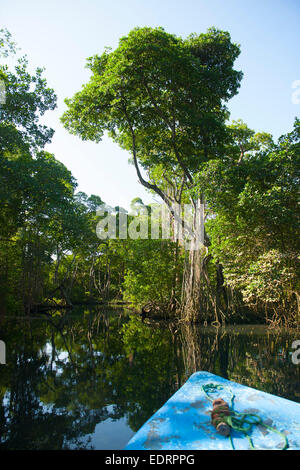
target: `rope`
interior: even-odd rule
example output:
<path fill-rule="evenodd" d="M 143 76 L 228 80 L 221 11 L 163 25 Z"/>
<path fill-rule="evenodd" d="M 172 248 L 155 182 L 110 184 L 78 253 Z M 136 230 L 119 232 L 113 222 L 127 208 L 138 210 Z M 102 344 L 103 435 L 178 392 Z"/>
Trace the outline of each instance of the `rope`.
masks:
<path fill-rule="evenodd" d="M 229 425 L 235 431 L 243 433 L 248 440 L 251 449 L 254 451 L 255 447 L 252 440 L 250 435 L 254 426 L 259 425 L 263 426 L 269 430 L 276 433 L 281 436 L 284 442 L 283 446 L 280 450 L 285 450 L 289 447 L 287 436 L 282 432 L 275 428 L 265 424 L 260 416 L 254 413 L 244 413 L 238 412 L 234 410 L 234 400 L 235 396 L 230 388 L 226 387 L 231 396 L 229 405 L 230 411 L 230 415 L 219 415 L 222 417 L 222 421 Z M 209 401 L 213 402 L 215 400 L 209 396 L 209 393 L 214 393 L 220 390 L 224 390 L 224 387 L 218 384 L 209 383 L 202 386 L 202 390 L 206 396 Z M 229 437 L 232 449 L 235 450 L 231 434 L 229 434 Z"/>

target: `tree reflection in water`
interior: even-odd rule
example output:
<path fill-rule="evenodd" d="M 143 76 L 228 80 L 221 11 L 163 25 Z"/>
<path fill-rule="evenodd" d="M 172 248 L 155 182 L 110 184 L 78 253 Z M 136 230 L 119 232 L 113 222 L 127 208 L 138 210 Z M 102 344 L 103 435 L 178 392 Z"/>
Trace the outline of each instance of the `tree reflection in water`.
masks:
<path fill-rule="evenodd" d="M 144 321 L 123 309 L 107 309 L 99 311 L 81 311 L 43 318 L 2 318 L 0 325 L 0 338 L 5 341 L 7 349 L 7 366 L 0 365 L 0 449 L 64 449 L 101 448 L 97 440 L 96 425 L 104 434 L 114 422 L 114 443 L 110 448 L 122 448 L 131 435 L 177 390 L 192 373 L 198 370 L 206 370 L 238 382 L 300 402 L 300 368 L 291 362 L 291 345 L 294 339 L 298 339 L 297 333 L 285 331 L 268 331 L 264 326 L 238 326 L 219 329 L 194 325 Z"/>

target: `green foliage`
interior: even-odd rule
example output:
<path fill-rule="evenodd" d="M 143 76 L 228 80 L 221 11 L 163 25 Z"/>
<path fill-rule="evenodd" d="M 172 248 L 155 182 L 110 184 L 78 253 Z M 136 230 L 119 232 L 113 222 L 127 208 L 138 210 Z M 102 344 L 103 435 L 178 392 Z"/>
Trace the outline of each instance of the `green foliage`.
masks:
<path fill-rule="evenodd" d="M 243 75 L 232 67 L 240 51 L 238 45 L 231 42 L 229 33 L 212 28 L 203 34 L 194 34 L 185 39 L 168 33 L 162 28 L 136 28 L 120 40 L 118 47 L 88 59 L 87 67 L 91 70 L 91 79 L 73 98 L 66 100 L 68 107 L 61 120 L 68 130 L 86 140 L 100 141 L 106 131 L 121 147 L 130 151 L 140 182 L 149 190 L 158 194 L 169 207 L 173 203 L 206 202 L 206 227 L 205 242 L 208 253 L 205 258 L 197 257 L 189 264 L 183 249 L 178 243 L 160 239 L 114 240 L 100 240 L 96 235 L 96 227 L 101 217 L 95 212 L 100 207 L 116 218 L 118 232 L 121 213 L 127 212 L 119 206 L 113 208 L 104 203 L 99 196 L 76 192 L 77 184 L 69 169 L 42 148 L 50 141 L 54 131 L 40 124 L 40 116 L 57 105 L 54 91 L 48 87 L 41 68 L 29 74 L 27 57 L 19 58 L 13 71 L 3 64 L 0 68 L 0 81 L 5 84 L 6 102 L 1 108 L 0 139 L 0 288 L 2 301 L 0 312 L 28 310 L 39 303 L 66 304 L 125 299 L 140 307 L 146 304 L 166 312 L 179 311 L 190 277 L 191 297 L 202 289 L 203 305 L 211 305 L 213 311 L 230 307 L 225 287 L 243 298 L 244 304 L 259 309 L 296 313 L 299 308 L 299 202 L 298 197 L 300 157 L 300 121 L 296 119 L 293 131 L 283 136 L 275 143 L 271 135 L 264 132 L 256 133 L 240 120 L 224 125 L 229 114 L 225 103 L 237 93 Z M 17 52 L 8 30 L 0 30 L 0 55 L 4 58 Z M 135 198 L 131 203 L 132 214 L 128 214 L 129 223 L 138 214 L 149 221 L 150 206 L 146 206 L 140 198 Z"/>
<path fill-rule="evenodd" d="M 299 290 L 298 254 L 299 250 L 299 222 L 298 195 L 300 158 L 299 145 L 299 120 L 296 119 L 293 132 L 281 137 L 276 145 L 268 138 L 260 140 L 260 150 L 253 151 L 253 147 L 248 147 L 238 165 L 235 160 L 226 159 L 207 163 L 197 177 L 198 184 L 205 193 L 211 214 L 207 227 L 211 241 L 211 253 L 223 265 L 226 282 L 234 288 L 242 291 L 245 302 L 252 304 L 266 304 L 276 309 L 297 311 L 297 297 Z M 249 137 L 255 135 L 251 132 L 247 131 Z"/>
<path fill-rule="evenodd" d="M 16 43 L 13 42 L 11 33 L 5 28 L 1 28 L 0 31 L 0 57 L 7 57 L 12 54 L 16 54 Z"/>
<path fill-rule="evenodd" d="M 95 234 L 96 217 L 94 208 L 102 202 L 98 196 L 74 195 L 77 184 L 70 171 L 50 153 L 41 150 L 53 135 L 53 130 L 39 124 L 39 117 L 56 106 L 56 98 L 53 90 L 49 89 L 42 75 L 42 69 L 38 68 L 33 76 L 27 72 L 27 58 L 20 58 L 13 73 L 5 66 L 0 67 L 0 78 L 5 83 L 6 93 L 6 101 L 1 108 L 0 143 L 0 270 L 2 301 L 0 312 L 15 312 L 29 309 L 36 304 L 61 294 L 65 302 L 69 302 L 70 284 L 74 283 L 75 264 L 69 261 L 70 253 L 76 258 L 77 254 L 94 250 L 100 244 Z M 0 47 L 5 57 L 16 50 L 7 31 L 0 31 Z"/>
<path fill-rule="evenodd" d="M 50 142 L 54 133 L 53 129 L 48 128 L 44 125 L 39 124 L 39 119 L 46 111 L 55 109 L 56 105 L 56 96 L 53 90 L 47 86 L 47 82 L 43 76 L 43 68 L 38 68 L 32 76 L 28 71 L 28 60 L 25 56 L 18 59 L 15 71 L 10 71 L 6 65 L 0 65 L 0 79 L 5 86 L 5 105 L 1 107 L 0 140 L 0 153 L 9 152 L 17 153 L 31 149 L 36 150 L 42 149 L 46 144 Z"/>
<path fill-rule="evenodd" d="M 181 280 L 183 263 L 182 255 L 177 254 L 176 244 L 167 240 L 130 240 L 128 243 L 127 261 L 124 282 L 124 298 L 129 300 L 139 307 L 146 303 L 158 306 L 164 310 L 170 309 L 172 303 L 176 298 L 179 303 L 180 299 Z"/>
<path fill-rule="evenodd" d="M 184 186 L 192 181 L 192 175 L 201 162 L 220 154 L 224 148 L 224 141 L 227 137 L 225 123 L 228 113 L 225 102 L 237 93 L 242 74 L 233 69 L 233 64 L 239 53 L 239 46 L 232 43 L 228 33 L 211 28 L 205 34 L 193 35 L 184 39 L 168 33 L 161 28 L 152 28 L 146 27 L 133 29 L 127 36 L 120 39 L 118 47 L 113 51 L 107 50 L 100 56 L 96 55 L 88 60 L 87 67 L 93 72 L 90 80 L 73 98 L 65 100 L 68 108 L 62 117 L 63 124 L 72 133 L 79 136 L 84 140 L 100 141 L 105 131 L 123 148 L 131 152 L 139 180 L 146 188 L 155 192 L 165 201 L 170 201 L 170 197 L 161 182 L 162 176 L 155 178 L 155 170 L 158 165 L 164 173 L 171 173 L 171 179 L 179 178 Z M 142 176 L 139 165 L 148 171 L 148 181 Z"/>

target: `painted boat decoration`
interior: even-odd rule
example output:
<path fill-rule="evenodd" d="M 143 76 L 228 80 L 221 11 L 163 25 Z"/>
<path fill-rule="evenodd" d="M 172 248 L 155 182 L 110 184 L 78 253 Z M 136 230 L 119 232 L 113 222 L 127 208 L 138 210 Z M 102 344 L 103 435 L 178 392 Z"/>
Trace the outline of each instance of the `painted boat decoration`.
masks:
<path fill-rule="evenodd" d="M 261 449 L 265 450 L 300 449 L 300 404 L 268 393 L 233 382 L 208 372 L 195 372 L 182 387 L 146 422 L 127 444 L 124 450 L 242 450 Z M 221 435 L 214 426 L 211 419 L 212 401 L 220 397 L 229 404 L 232 411 L 231 418 L 226 418 L 222 415 L 221 420 L 231 419 L 230 436 Z"/>

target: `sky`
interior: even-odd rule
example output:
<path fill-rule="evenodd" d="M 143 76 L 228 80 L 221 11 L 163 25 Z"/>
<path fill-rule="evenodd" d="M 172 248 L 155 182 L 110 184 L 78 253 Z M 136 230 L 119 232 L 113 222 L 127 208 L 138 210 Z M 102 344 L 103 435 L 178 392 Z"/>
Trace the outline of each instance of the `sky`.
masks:
<path fill-rule="evenodd" d="M 292 129 L 294 118 L 300 114 L 300 100 L 291 99 L 296 90 L 291 87 L 300 80 L 300 0 L 109 0 L 0 0 L 0 28 L 8 28 L 23 54 L 27 54 L 31 68 L 45 67 L 45 76 L 49 86 L 54 89 L 58 97 L 58 106 L 56 110 L 47 112 L 42 121 L 55 130 L 53 141 L 45 148 L 66 165 L 78 182 L 78 190 L 98 195 L 111 206 L 119 205 L 128 209 L 133 198 L 141 197 L 146 204 L 154 199 L 139 183 L 133 166 L 128 163 L 129 154 L 106 137 L 99 144 L 81 141 L 79 137 L 68 134 L 60 122 L 60 117 L 66 108 L 64 98 L 73 96 L 89 78 L 89 71 L 85 68 L 86 58 L 103 52 L 106 46 L 117 48 L 119 39 L 136 26 L 162 27 L 168 32 L 184 38 L 193 33 L 202 33 L 212 26 L 230 32 L 232 41 L 240 44 L 241 53 L 235 64 L 235 68 L 242 71 L 244 75 L 239 93 L 228 104 L 232 119 L 241 119 L 257 132 L 262 131 L 270 132 L 276 138 Z"/>

